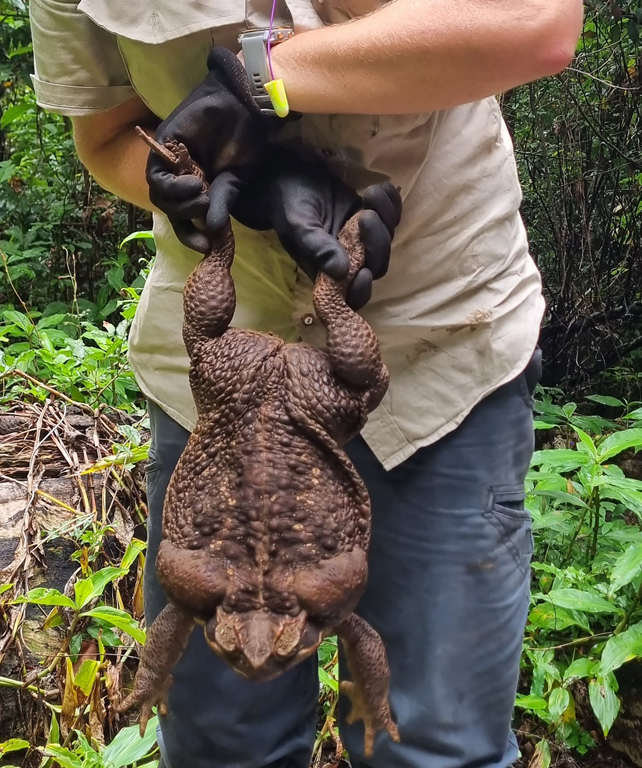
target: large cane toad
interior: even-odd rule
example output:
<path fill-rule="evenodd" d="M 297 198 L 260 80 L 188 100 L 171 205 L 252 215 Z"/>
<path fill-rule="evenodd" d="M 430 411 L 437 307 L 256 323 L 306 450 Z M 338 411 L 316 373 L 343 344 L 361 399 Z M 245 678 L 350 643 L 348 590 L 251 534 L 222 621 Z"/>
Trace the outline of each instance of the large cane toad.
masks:
<path fill-rule="evenodd" d="M 353 612 L 366 584 L 371 504 L 365 487 L 342 448 L 362 427 L 387 390 L 388 377 L 373 330 L 345 303 L 346 288 L 364 260 L 355 216 L 345 226 L 339 238 L 350 255 L 350 275 L 340 284 L 321 273 L 314 287 L 314 309 L 327 331 L 327 352 L 304 344 L 289 344 L 272 335 L 229 327 L 235 308 L 235 291 L 230 273 L 234 252 L 233 236 L 229 228 L 191 275 L 185 289 L 183 336 L 191 362 L 190 382 L 198 412 L 197 424 L 171 478 L 164 507 L 163 536 L 155 567 L 169 603 L 150 627 L 133 691 L 118 709 L 141 705 L 141 732 L 145 727 L 154 703 L 163 704 L 173 666 L 183 652 L 195 623 L 203 626 L 207 643 L 239 673 L 257 682 L 272 679 L 315 652 L 323 638 L 336 632 L 343 644 L 353 682 L 343 682 L 342 689 L 352 700 L 351 719 L 365 721 L 365 752 L 370 755 L 377 730 L 384 729 L 398 740 L 388 703 L 389 669 L 380 635 Z M 201 174 L 183 146 L 168 142 L 165 147 L 154 146 L 181 173 Z"/>

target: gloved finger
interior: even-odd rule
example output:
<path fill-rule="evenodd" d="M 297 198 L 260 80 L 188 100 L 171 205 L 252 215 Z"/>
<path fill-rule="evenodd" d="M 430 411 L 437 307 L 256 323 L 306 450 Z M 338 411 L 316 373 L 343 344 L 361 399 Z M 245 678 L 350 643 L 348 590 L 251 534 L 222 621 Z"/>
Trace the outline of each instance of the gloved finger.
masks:
<path fill-rule="evenodd" d="M 376 212 L 372 210 L 364 210 L 359 216 L 359 230 L 365 253 L 365 265 L 370 271 L 373 279 L 379 279 L 386 274 L 389 266 L 391 247 L 391 236 L 385 224 Z"/>
<path fill-rule="evenodd" d="M 308 220 L 293 222 L 290 218 L 288 231 L 284 233 L 277 232 L 283 245 L 293 258 L 301 265 L 310 265 L 306 270 L 312 279 L 320 270 L 335 279 L 342 279 L 347 275 L 349 268 L 349 258 L 345 249 L 333 235 L 325 230 L 321 224 L 312 223 Z"/>
<path fill-rule="evenodd" d="M 207 234 L 197 228 L 192 221 L 183 219 L 177 220 L 173 220 L 169 218 L 177 238 L 184 246 L 203 254 L 207 254 L 210 249 L 211 241 Z"/>
<path fill-rule="evenodd" d="M 244 181 L 241 174 L 235 171 L 228 170 L 218 173 L 209 188 L 209 195 L 210 201 L 206 219 L 208 228 L 214 232 L 218 232 L 226 226 L 229 221 L 231 210 L 242 188 Z"/>
<path fill-rule="evenodd" d="M 175 220 L 181 219 L 186 220 L 205 218 L 209 207 L 210 201 L 208 194 L 204 191 L 194 198 L 180 201 L 157 194 L 150 189 L 150 200 L 154 206 L 165 213 L 170 217 Z"/>
<path fill-rule="evenodd" d="M 363 205 L 364 209 L 374 210 L 379 216 L 387 228 L 391 239 L 394 235 L 394 232 L 400 221 L 402 209 L 402 202 L 399 190 L 389 182 L 386 182 L 381 184 L 373 185 L 366 189 L 363 195 Z"/>
<path fill-rule="evenodd" d="M 353 310 L 357 311 L 367 304 L 371 297 L 372 291 L 373 276 L 369 269 L 363 267 L 357 274 L 353 280 L 347 293 L 346 302 Z"/>
<path fill-rule="evenodd" d="M 168 171 L 163 167 L 154 168 L 150 163 L 147 172 L 147 180 L 150 187 L 157 194 L 170 199 L 183 200 L 194 197 L 200 194 L 203 187 L 203 183 L 197 176 L 191 175 L 186 175 L 178 176 Z"/>

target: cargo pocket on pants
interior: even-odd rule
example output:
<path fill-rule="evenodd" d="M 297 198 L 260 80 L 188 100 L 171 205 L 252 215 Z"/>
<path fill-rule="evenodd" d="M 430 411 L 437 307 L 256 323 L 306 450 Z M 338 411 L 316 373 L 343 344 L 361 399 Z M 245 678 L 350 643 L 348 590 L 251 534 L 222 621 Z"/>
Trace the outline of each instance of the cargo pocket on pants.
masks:
<path fill-rule="evenodd" d="M 525 493 L 523 484 L 511 486 L 490 486 L 489 491 L 489 497 L 484 514 L 489 523 L 498 531 L 502 542 L 508 549 L 521 572 L 525 575 L 529 568 L 533 550 L 533 540 L 531 515 L 525 507 Z"/>

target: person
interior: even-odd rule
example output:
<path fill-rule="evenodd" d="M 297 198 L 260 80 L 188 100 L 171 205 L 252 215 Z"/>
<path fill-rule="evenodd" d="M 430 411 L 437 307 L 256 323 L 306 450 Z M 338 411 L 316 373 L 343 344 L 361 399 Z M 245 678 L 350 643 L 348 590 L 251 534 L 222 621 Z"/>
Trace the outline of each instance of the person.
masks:
<path fill-rule="evenodd" d="M 532 397 L 540 363 L 537 341 L 545 301 L 519 212 L 521 194 L 511 140 L 494 94 L 562 70 L 572 58 L 582 22 L 582 0 L 394 0 L 231 0 L 162 1 L 31 0 L 37 102 L 45 108 L 71 117 L 79 156 L 101 186 L 153 213 L 157 253 L 131 333 L 130 361 L 149 404 L 152 435 L 148 481 L 150 515 L 145 615 L 149 623 L 165 604 L 153 570 L 167 483 L 196 418 L 187 380 L 188 361 L 181 339 L 181 291 L 204 246 L 191 222 L 197 213 L 216 228 L 231 214 L 238 248 L 233 270 L 239 300 L 234 324 L 322 345 L 324 337 L 311 305 L 311 278 L 320 269 L 341 273 L 343 257 L 335 236 L 349 209 L 361 208 L 370 260 L 351 289 L 352 299 L 377 333 L 391 376 L 389 392 L 347 451 L 371 492 L 373 515 L 368 586 L 357 610 L 385 640 L 391 671 L 391 704 L 401 737 L 399 744 L 379 733 L 372 758 L 363 756 L 363 727 L 345 722 L 347 704 L 339 702 L 340 733 L 354 767 L 504 768 L 517 758 L 517 744 L 510 727 L 529 592 L 530 518 L 524 507 L 524 480 L 533 448 Z M 315 659 L 309 660 L 268 684 L 242 680 L 206 647 L 202 634 L 196 632 L 177 667 L 160 736 L 162 757 L 167 768 L 305 768 L 314 742 L 318 685 Z M 240 32 L 269 28 L 272 11 L 275 25 L 294 28 L 294 35 L 271 48 L 272 76 L 284 84 L 289 106 L 301 119 L 279 123 L 247 102 L 247 84 L 221 48 L 238 54 Z M 162 137 L 164 129 L 183 131 L 196 158 L 208 162 L 210 192 L 180 180 L 151 160 L 135 125 Z M 281 151 L 300 152 L 303 147 L 311 163 L 282 167 L 271 162 Z M 273 167 L 265 189 L 246 182 L 258 168 Z M 251 216 L 259 204 L 275 232 L 263 230 Z"/>

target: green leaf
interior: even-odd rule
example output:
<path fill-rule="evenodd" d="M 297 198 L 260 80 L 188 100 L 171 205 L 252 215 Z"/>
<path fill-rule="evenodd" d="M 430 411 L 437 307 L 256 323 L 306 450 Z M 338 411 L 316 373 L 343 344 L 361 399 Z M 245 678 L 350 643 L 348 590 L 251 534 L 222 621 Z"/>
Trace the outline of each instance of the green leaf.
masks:
<path fill-rule="evenodd" d="M 136 640 L 142 644 L 145 640 L 145 633 L 134 619 L 127 613 L 118 609 L 108 606 L 100 606 L 82 614 L 82 616 L 92 616 L 102 620 L 124 631 Z"/>
<path fill-rule="evenodd" d="M 590 459 L 584 454 L 572 449 L 548 449 L 534 452 L 531 462 L 531 466 L 537 466 L 542 465 L 558 472 L 566 472 L 574 470 L 587 465 Z"/>
<path fill-rule="evenodd" d="M 59 764 L 62 768 L 83 768 L 83 763 L 82 759 L 68 749 L 57 745 L 48 745 L 44 748 L 43 753 L 46 756 L 53 757 Z"/>
<path fill-rule="evenodd" d="M 542 599 L 549 601 L 554 605 L 572 610 L 576 610 L 591 613 L 616 613 L 621 609 L 594 593 L 571 588 L 560 589 L 553 590 L 546 595 L 542 596 Z"/>
<path fill-rule="evenodd" d="M 88 603 L 97 596 L 101 595 L 106 586 L 117 578 L 126 574 L 126 570 L 121 568 L 113 567 L 107 567 L 96 572 L 86 579 L 77 581 L 74 586 L 76 599 L 76 607 L 79 611 Z"/>
<path fill-rule="evenodd" d="M 538 496 L 542 496 L 556 499 L 581 508 L 588 508 L 588 505 L 579 496 L 563 491 L 551 489 L 551 490 L 538 488 L 531 491 L 529 495 Z"/>
<path fill-rule="evenodd" d="M 82 663 L 78 671 L 74 676 L 74 685 L 77 687 L 83 692 L 85 696 L 89 696 L 93 687 L 95 680 L 97 671 L 99 667 L 99 661 L 92 659 L 85 659 Z"/>
<path fill-rule="evenodd" d="M 631 545 L 617 560 L 611 573 L 611 583 L 609 593 L 613 594 L 623 587 L 629 584 L 638 576 L 642 573 L 642 541 Z"/>
<path fill-rule="evenodd" d="M 135 560 L 136 560 L 140 553 L 144 552 L 146 548 L 146 543 L 137 539 L 132 539 L 122 559 L 120 567 L 125 570 L 128 570 Z"/>
<path fill-rule="evenodd" d="M 529 615 L 529 622 L 534 626 L 543 629 L 561 631 L 570 626 L 580 626 L 590 632 L 590 627 L 584 615 L 578 611 L 569 611 L 556 605 L 549 603 L 541 603 L 533 608 Z"/>
<path fill-rule="evenodd" d="M 612 434 L 600 443 L 598 450 L 601 463 L 609 459 L 625 450 L 632 448 L 642 448 L 642 428 L 632 428 Z"/>
<path fill-rule="evenodd" d="M 605 737 L 607 737 L 611 727 L 619 711 L 620 703 L 618 698 L 611 685 L 609 676 L 602 678 L 598 678 L 589 683 L 589 697 L 592 708 L 602 728 Z"/>
<path fill-rule="evenodd" d="M 556 721 L 560 719 L 570 703 L 570 693 L 564 688 L 558 687 L 553 689 L 549 697 L 548 705 L 550 714 L 553 720 Z"/>
<path fill-rule="evenodd" d="M 631 412 L 622 418 L 629 420 L 638 421 L 642 420 L 642 407 L 640 407 Z"/>
<path fill-rule="evenodd" d="M 15 585 L 12 583 L 7 583 L 5 584 L 1 584 L 0 587 L 0 595 L 10 590 Z"/>
<path fill-rule="evenodd" d="M 599 676 L 604 676 L 620 667 L 625 663 L 635 658 L 642 656 L 642 622 L 634 625 L 624 632 L 609 639 L 604 648 L 601 659 L 599 670 Z"/>
<path fill-rule="evenodd" d="M 57 589 L 36 588 L 29 591 L 26 595 L 16 598 L 12 603 L 26 603 L 40 605 L 52 605 L 63 606 L 71 608 L 75 608 L 74 602 L 69 598 L 63 595 Z"/>
<path fill-rule="evenodd" d="M 117 429 L 119 433 L 135 446 L 139 446 L 141 441 L 141 436 L 139 432 L 133 426 L 129 425 L 119 425 Z"/>
<path fill-rule="evenodd" d="M 1 743 L 0 744 L 0 756 L 12 752 L 28 749 L 30 746 L 29 742 L 23 739 L 13 738 Z"/>
<path fill-rule="evenodd" d="M 32 109 L 32 105 L 28 101 L 24 101 L 11 106 L 5 109 L 0 120 L 0 130 L 5 128 L 23 115 L 29 110 Z"/>
<path fill-rule="evenodd" d="M 585 448 L 585 452 L 594 459 L 597 459 L 598 455 L 596 447 L 594 442 L 590 436 L 580 428 L 575 427 L 575 431 L 580 439 L 581 443 Z"/>
<path fill-rule="evenodd" d="M 596 661 L 586 658 L 577 658 L 569 665 L 564 674 L 564 682 L 573 679 L 581 679 L 591 676 L 596 665 Z"/>
<path fill-rule="evenodd" d="M 60 324 L 64 322 L 67 316 L 66 314 L 53 314 L 41 318 L 35 327 L 39 330 L 47 328 L 57 328 Z"/>
<path fill-rule="evenodd" d="M 617 398 L 609 396 L 597 395 L 588 395 L 585 399 L 599 404 L 608 406 L 613 407 L 625 407 L 625 403 Z"/>
<path fill-rule="evenodd" d="M 156 742 L 156 734 L 158 718 L 153 716 L 148 723 L 144 738 L 140 736 L 138 724 L 136 725 L 121 729 L 109 745 L 102 751 L 102 758 L 106 768 L 122 768 L 140 760 L 152 749 Z"/>
<path fill-rule="evenodd" d="M 515 706 L 523 709 L 527 709 L 535 711 L 543 711 L 547 709 L 547 703 L 545 699 L 539 696 L 531 695 L 518 695 L 516 698 Z"/>
<path fill-rule="evenodd" d="M 546 739 L 541 739 L 537 744 L 532 757 L 528 764 L 529 768 L 549 768 L 551 764 L 551 758 L 550 747 Z"/>
<path fill-rule="evenodd" d="M 30 333 L 34 327 L 28 316 L 16 310 L 6 310 L 3 312 L 3 316 L 7 321 L 16 325 L 26 333 Z"/>
<path fill-rule="evenodd" d="M 322 685 L 330 689 L 335 692 L 339 691 L 338 681 L 333 678 L 323 667 L 319 667 L 318 671 L 319 675 L 319 679 Z"/>
<path fill-rule="evenodd" d="M 153 231 L 147 230 L 149 231 L 140 231 L 132 233 L 123 239 L 118 247 L 121 248 L 126 244 L 131 241 L 141 239 L 154 239 Z"/>

